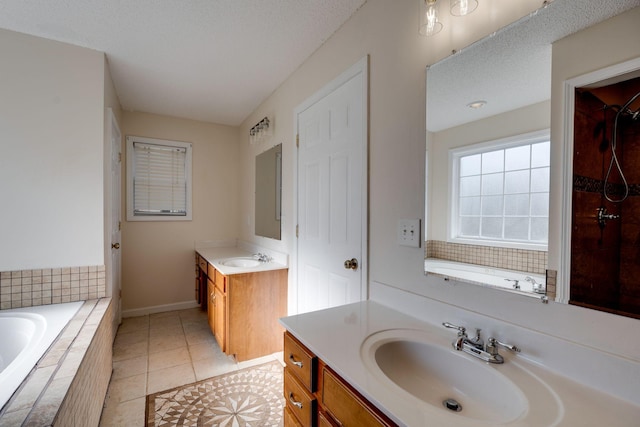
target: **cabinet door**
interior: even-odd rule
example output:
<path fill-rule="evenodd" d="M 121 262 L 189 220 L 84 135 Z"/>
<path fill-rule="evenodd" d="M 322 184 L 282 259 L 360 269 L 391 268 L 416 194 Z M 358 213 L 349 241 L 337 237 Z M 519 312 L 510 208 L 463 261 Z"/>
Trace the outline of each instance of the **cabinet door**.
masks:
<path fill-rule="evenodd" d="M 208 303 L 207 307 L 208 323 L 212 332 L 215 336 L 215 297 L 216 299 L 215 291 L 215 286 L 213 282 L 209 279 L 207 282 L 207 294 Z"/>
<path fill-rule="evenodd" d="M 219 288 L 214 286 L 215 309 L 214 310 L 214 322 L 215 326 L 214 333 L 217 342 L 223 352 L 227 352 L 226 338 L 226 330 L 227 326 L 226 317 L 226 297 Z"/>

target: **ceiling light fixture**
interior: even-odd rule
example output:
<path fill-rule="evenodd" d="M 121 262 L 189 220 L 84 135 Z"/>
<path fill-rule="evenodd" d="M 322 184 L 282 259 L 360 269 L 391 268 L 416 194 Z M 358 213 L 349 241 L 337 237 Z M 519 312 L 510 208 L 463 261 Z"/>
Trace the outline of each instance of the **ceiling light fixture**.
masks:
<path fill-rule="evenodd" d="M 249 136 L 250 144 L 254 144 L 261 141 L 264 138 L 272 135 L 273 131 L 273 118 L 269 119 L 268 117 L 264 117 L 264 118 L 251 128 L 249 132 Z"/>
<path fill-rule="evenodd" d="M 420 34 L 426 36 L 431 36 L 438 33 L 442 30 L 443 26 L 438 17 L 438 0 L 423 0 L 424 4 L 424 11 L 422 14 L 420 25 Z"/>
<path fill-rule="evenodd" d="M 477 8 L 478 4 L 478 0 L 450 0 L 450 10 L 452 15 L 457 16 L 464 16 L 471 13 Z"/>
<path fill-rule="evenodd" d="M 467 103 L 467 107 L 474 109 L 478 109 L 483 107 L 483 106 L 487 104 L 487 102 L 483 100 L 480 100 L 472 102 L 468 104 Z"/>
<path fill-rule="evenodd" d="M 442 30 L 443 26 L 439 19 L 439 2 L 445 0 L 420 0 L 420 20 L 419 33 L 424 36 L 431 36 L 437 34 Z M 463 16 L 471 13 L 478 7 L 478 0 L 450 0 L 450 13 L 454 16 Z"/>

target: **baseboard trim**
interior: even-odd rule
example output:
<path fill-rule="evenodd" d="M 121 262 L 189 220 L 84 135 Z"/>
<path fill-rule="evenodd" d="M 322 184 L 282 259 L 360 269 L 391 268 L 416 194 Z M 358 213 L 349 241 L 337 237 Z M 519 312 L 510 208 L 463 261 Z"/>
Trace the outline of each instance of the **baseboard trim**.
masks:
<path fill-rule="evenodd" d="M 188 309 L 200 307 L 196 300 L 192 301 L 186 301 L 177 303 L 160 305 L 140 308 L 124 310 L 122 312 L 122 317 L 125 318 L 142 316 L 150 314 L 165 312 L 170 311 Z"/>

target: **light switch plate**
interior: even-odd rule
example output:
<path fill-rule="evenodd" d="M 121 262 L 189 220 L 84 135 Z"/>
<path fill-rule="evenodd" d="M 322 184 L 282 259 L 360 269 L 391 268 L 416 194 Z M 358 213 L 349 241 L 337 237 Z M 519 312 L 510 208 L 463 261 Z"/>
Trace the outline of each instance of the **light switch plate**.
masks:
<path fill-rule="evenodd" d="M 420 248 L 421 233 L 420 228 L 421 219 L 402 219 L 398 221 L 397 238 L 398 245 Z"/>

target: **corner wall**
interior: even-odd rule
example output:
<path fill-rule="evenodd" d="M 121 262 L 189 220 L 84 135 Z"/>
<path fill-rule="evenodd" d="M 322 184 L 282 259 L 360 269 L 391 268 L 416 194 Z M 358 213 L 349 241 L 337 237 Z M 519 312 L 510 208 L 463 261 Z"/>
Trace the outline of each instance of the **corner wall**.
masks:
<path fill-rule="evenodd" d="M 78 266 L 104 265 L 103 235 L 104 231 L 103 194 L 104 56 L 101 52 L 0 29 L 0 121 L 2 153 L 0 157 L 0 198 L 3 207 L 0 212 L 0 272 Z"/>

